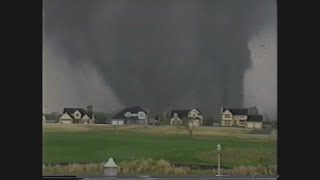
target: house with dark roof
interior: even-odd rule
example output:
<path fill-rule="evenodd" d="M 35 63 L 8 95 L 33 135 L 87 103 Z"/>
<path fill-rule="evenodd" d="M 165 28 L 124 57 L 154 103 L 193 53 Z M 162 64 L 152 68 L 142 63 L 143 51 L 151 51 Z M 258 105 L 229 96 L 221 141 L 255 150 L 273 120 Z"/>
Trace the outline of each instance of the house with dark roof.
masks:
<path fill-rule="evenodd" d="M 257 128 L 262 128 L 263 118 L 263 116 L 259 114 L 257 107 L 243 108 L 231 108 L 221 107 L 221 126 L 226 127 L 232 127 L 230 126 L 237 127 Z"/>
<path fill-rule="evenodd" d="M 94 116 L 93 112 L 87 112 L 85 109 L 81 108 L 65 108 L 64 107 L 63 114 L 59 119 L 60 123 L 65 124 L 77 123 L 81 123 L 85 124 L 92 123 L 94 120 Z"/>
<path fill-rule="evenodd" d="M 138 106 L 134 106 L 132 107 L 128 107 L 122 110 L 112 117 L 111 122 L 114 125 L 131 125 L 135 124 L 140 125 L 144 125 L 148 123 L 148 112 L 142 108 Z"/>
<path fill-rule="evenodd" d="M 199 126 L 203 124 L 203 116 L 202 112 L 198 109 L 189 109 L 187 110 L 172 110 L 170 114 L 171 116 L 170 124 L 173 125 L 182 124 L 183 119 L 191 119 L 194 126 Z"/>

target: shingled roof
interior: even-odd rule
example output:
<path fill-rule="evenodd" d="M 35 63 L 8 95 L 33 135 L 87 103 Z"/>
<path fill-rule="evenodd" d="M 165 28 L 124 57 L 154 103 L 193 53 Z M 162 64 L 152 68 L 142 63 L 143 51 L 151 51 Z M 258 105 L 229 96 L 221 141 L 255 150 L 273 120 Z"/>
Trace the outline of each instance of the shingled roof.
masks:
<path fill-rule="evenodd" d="M 138 106 L 134 106 L 132 107 L 123 109 L 123 110 L 119 112 L 114 116 L 113 117 L 112 119 L 127 119 L 136 120 L 140 119 L 136 116 L 133 116 L 129 118 L 125 116 L 125 113 L 128 112 L 135 114 L 141 111 L 146 113 L 147 114 L 148 114 L 144 109 Z"/>
<path fill-rule="evenodd" d="M 222 112 L 226 112 L 224 111 L 228 110 L 234 115 L 248 115 L 248 109 L 246 108 L 226 108 L 224 106 Z"/>
<path fill-rule="evenodd" d="M 252 122 L 262 122 L 263 120 L 263 116 L 261 115 L 248 115 L 247 121 Z"/>
<path fill-rule="evenodd" d="M 199 109 L 195 108 L 193 109 L 192 109 L 189 111 L 196 110 L 201 114 L 203 114 Z"/>
<path fill-rule="evenodd" d="M 93 116 L 93 112 L 86 112 L 85 114 L 86 114 L 91 120 Z"/>
<path fill-rule="evenodd" d="M 174 115 L 174 113 L 177 113 L 179 118 L 181 119 L 184 118 L 188 117 L 188 113 L 192 110 L 172 110 L 171 113 L 171 119 Z"/>
<path fill-rule="evenodd" d="M 73 114 L 77 111 L 79 111 L 81 115 L 81 119 L 86 113 L 86 111 L 82 108 L 64 108 L 63 113 L 63 114 L 66 113 L 73 119 L 74 119 Z M 88 115 L 91 119 L 92 115 L 91 116 L 91 117 Z"/>
<path fill-rule="evenodd" d="M 184 110 L 172 110 L 170 116 L 172 119 L 174 115 L 174 113 L 177 113 L 179 118 L 181 119 L 183 118 L 187 118 L 190 111 L 191 112 L 193 109 L 186 110 L 186 109 Z M 195 108 L 194 109 L 197 110 L 201 115 L 202 113 L 199 109 Z"/>

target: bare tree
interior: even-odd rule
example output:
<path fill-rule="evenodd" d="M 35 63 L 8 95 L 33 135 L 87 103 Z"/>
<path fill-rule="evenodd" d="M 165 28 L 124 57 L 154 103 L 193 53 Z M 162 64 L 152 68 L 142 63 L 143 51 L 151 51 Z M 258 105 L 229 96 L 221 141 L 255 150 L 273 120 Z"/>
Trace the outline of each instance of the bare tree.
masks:
<path fill-rule="evenodd" d="M 193 130 L 195 126 L 194 127 L 193 119 L 189 118 L 188 119 L 186 124 L 186 128 L 189 133 L 189 134 L 192 138 L 193 134 Z"/>

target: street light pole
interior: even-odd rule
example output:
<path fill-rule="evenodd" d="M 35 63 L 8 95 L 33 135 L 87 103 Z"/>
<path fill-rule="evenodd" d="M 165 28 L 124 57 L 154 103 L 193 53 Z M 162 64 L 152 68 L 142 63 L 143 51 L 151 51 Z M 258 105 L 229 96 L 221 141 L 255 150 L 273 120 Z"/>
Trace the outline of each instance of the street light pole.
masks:
<path fill-rule="evenodd" d="M 221 175 L 220 170 L 220 157 L 221 145 L 219 144 L 217 145 L 218 157 L 218 175 L 220 176 Z"/>

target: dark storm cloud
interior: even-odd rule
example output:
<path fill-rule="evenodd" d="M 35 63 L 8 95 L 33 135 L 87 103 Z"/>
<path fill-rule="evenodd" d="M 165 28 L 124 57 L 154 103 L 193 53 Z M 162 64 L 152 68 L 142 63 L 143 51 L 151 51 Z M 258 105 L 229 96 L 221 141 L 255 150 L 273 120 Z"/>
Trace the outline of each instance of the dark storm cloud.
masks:
<path fill-rule="evenodd" d="M 174 0 L 170 1 L 130 0 L 44 0 L 44 33 L 46 37 L 58 37 L 58 43 L 63 53 L 71 64 L 76 64 L 83 59 L 90 60 L 104 80 L 105 84 L 113 90 L 123 105 L 141 105 L 149 108 L 153 111 L 163 111 L 173 107 L 178 108 L 186 108 L 197 107 L 207 112 L 219 109 L 220 105 L 243 106 L 243 83 L 245 72 L 251 66 L 250 53 L 248 43 L 253 35 L 259 33 L 264 27 L 275 24 L 276 6 L 275 1 L 267 0 L 213 0 L 209 1 L 203 0 Z"/>

